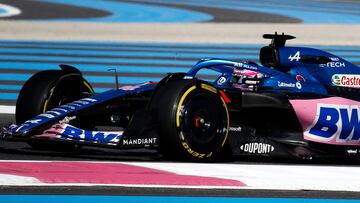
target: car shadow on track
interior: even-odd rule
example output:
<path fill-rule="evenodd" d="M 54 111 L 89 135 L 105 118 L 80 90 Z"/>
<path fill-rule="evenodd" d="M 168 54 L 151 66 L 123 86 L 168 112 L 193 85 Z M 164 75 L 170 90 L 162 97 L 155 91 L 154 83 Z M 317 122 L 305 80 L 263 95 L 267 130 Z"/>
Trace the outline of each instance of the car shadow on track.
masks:
<path fill-rule="evenodd" d="M 42 160 L 46 161 L 50 160 L 53 161 L 57 160 L 90 161 L 133 161 L 150 162 L 154 161 L 159 162 L 173 162 L 173 160 L 169 160 L 162 156 L 157 150 L 151 149 L 133 149 L 123 150 L 92 147 L 84 147 L 75 151 L 67 152 L 44 150 L 37 150 L 33 149 L 25 143 L 19 142 L 0 142 L 0 160 Z M 319 165 L 342 166 L 340 165 L 349 166 L 358 166 L 360 162 L 360 159 L 324 159 L 312 160 L 292 159 L 265 157 L 235 156 L 221 161 L 221 163 L 244 164 L 257 164 L 302 165 Z"/>
<path fill-rule="evenodd" d="M 5 142 L 0 142 L 0 160 L 72 160 L 105 161 L 157 161 L 161 159 L 161 155 L 155 150 L 138 149 L 136 150 L 125 150 L 107 149 L 92 147 L 84 147 L 78 150 L 74 151 L 67 152 L 61 151 L 37 150 L 33 149 L 25 143 Z"/>

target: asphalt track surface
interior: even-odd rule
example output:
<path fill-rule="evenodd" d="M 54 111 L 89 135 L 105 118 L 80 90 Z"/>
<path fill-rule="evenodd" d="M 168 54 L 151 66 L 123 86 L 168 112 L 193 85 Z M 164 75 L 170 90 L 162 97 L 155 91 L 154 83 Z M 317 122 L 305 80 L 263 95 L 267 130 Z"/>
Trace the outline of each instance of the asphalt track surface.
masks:
<path fill-rule="evenodd" d="M 126 196 L 159 196 L 204 197 L 224 197 L 279 198 L 289 198 L 344 199 L 360 199 L 360 192 L 329 191 L 307 190 L 264 190 L 258 189 L 254 190 L 244 189 L 213 189 L 159 188 L 127 187 L 115 186 L 94 186 L 90 187 L 70 186 L 0 186 L 0 194 L 20 194 L 24 195 L 28 194 L 35 195 L 98 195 L 103 196 L 107 195 Z M 43 151 L 31 149 L 27 144 L 15 142 L 0 142 L 0 160 L 33 160 L 38 161 L 42 160 L 51 161 L 97 161 L 134 162 L 138 161 L 143 162 L 162 162 L 167 163 L 172 161 L 165 159 L 154 150 L 125 150 L 107 149 L 92 147 L 86 147 L 76 152 L 65 152 Z M 308 165 L 321 166 L 325 165 L 332 166 L 336 166 L 340 163 L 327 161 L 317 162 L 300 162 L 292 160 L 274 160 L 245 157 L 236 157 L 230 164 L 250 164 L 254 165 L 261 164 L 295 165 Z M 344 166 L 348 165 L 354 167 L 354 163 L 344 162 L 340 164 Z M 219 163 L 225 165 L 229 162 Z"/>
<path fill-rule="evenodd" d="M 291 198 L 304 198 L 303 201 L 307 199 L 316 199 L 355 200 L 360 198 L 360 194 L 357 192 L 338 192 L 316 191 L 298 191 L 264 190 L 249 190 L 245 189 L 239 190 L 233 190 L 221 189 L 215 190 L 193 189 L 183 189 L 161 188 L 135 188 L 106 186 L 102 187 L 78 187 L 74 186 L 60 187 L 52 186 L 50 191 L 48 187 L 37 186 L 39 187 L 30 186 L 32 187 L 23 186 L 23 187 L 2 186 L 0 189 L 0 194 L 13 195 L 67 195 L 69 196 L 74 195 L 91 196 L 89 195 L 110 196 L 143 196 L 152 197 L 156 196 L 169 197 L 208 197 L 215 198 L 224 197 L 228 198 L 232 197 L 251 198 L 278 198 L 282 199 Z M 222 200 L 226 202 L 226 199 Z"/>
<path fill-rule="evenodd" d="M 13 194 L 32 195 L 59 195 L 106 196 L 138 196 L 171 197 L 230 197 L 253 198 L 280 198 L 285 200 L 286 198 L 325 199 L 360 199 L 360 192 L 304 190 L 266 190 L 258 189 L 254 190 L 244 189 L 215 189 L 157 188 L 130 187 L 112 186 L 94 186 L 90 187 L 70 186 L 0 186 L 0 194 L 4 194 L 9 195 Z M 78 151 L 72 152 L 62 152 L 35 150 L 30 147 L 25 143 L 21 142 L 0 142 L 0 160 L 55 161 L 75 161 L 126 162 L 144 162 L 171 163 L 172 161 L 164 158 L 155 150 L 144 149 L 122 150 L 93 147 L 84 147 Z M 219 164 L 228 164 L 228 163 L 241 165 L 245 164 L 258 165 L 269 164 L 295 166 L 299 165 L 328 166 L 342 166 L 357 167 L 357 162 L 333 160 L 303 161 L 293 160 L 246 157 L 234 157 L 232 161 L 227 161 Z M 12 114 L 4 117 L 12 120 Z M 197 202 L 201 200 L 191 200 Z"/>

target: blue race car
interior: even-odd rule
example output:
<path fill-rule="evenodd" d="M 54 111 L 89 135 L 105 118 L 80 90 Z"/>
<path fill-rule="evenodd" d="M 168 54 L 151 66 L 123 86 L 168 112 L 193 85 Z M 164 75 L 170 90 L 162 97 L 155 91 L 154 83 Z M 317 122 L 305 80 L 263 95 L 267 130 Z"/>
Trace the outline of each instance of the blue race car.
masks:
<path fill-rule="evenodd" d="M 263 34 L 264 38 L 272 40 L 270 45 L 260 49 L 260 65 L 253 62 L 242 62 L 219 59 L 206 59 L 198 61 L 187 73 L 175 73 L 169 74 L 159 82 L 150 82 L 133 86 L 123 86 L 98 94 L 94 92 L 90 84 L 85 80 L 80 71 L 70 65 L 60 65 L 61 70 L 47 70 L 36 73 L 22 87 L 16 105 L 16 122 L 3 129 L 1 135 L 4 140 L 14 140 L 25 141 L 33 147 L 39 149 L 64 150 L 73 150 L 85 145 L 91 145 L 121 149 L 134 148 L 156 148 L 165 156 L 174 159 L 199 160 L 208 160 L 239 155 L 290 157 L 309 159 L 320 157 L 360 157 L 360 69 L 342 58 L 318 49 L 302 47 L 285 47 L 286 41 L 296 37 L 281 34 Z M 218 74 L 210 83 L 208 77 L 202 78 L 201 72 L 214 71 Z"/>

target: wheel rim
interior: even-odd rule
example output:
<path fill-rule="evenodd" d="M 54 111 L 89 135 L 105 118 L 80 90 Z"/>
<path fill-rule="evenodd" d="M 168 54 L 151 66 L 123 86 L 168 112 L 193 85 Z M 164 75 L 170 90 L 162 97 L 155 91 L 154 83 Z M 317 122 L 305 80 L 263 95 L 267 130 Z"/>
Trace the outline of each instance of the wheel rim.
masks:
<path fill-rule="evenodd" d="M 211 151 L 217 148 L 221 145 L 223 141 L 226 128 L 227 121 L 226 117 L 226 113 L 220 101 L 207 94 L 196 94 L 189 100 L 185 102 L 182 108 L 181 121 L 180 131 L 184 138 L 191 147 L 193 149 L 200 151 Z"/>

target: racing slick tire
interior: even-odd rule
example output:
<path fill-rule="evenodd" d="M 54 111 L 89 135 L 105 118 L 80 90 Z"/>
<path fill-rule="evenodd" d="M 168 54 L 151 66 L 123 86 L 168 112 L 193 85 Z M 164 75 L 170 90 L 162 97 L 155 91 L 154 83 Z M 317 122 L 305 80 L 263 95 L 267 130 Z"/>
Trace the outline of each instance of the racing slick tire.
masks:
<path fill-rule="evenodd" d="M 60 70 L 44 70 L 46 71 L 41 71 L 35 74 L 29 79 L 25 83 L 20 91 L 16 105 L 16 113 L 15 115 L 16 123 L 19 124 L 51 109 L 61 105 L 81 98 L 85 94 L 92 94 L 93 90 L 89 83 L 78 73 L 70 73 Z M 79 145 L 71 143 L 65 143 L 39 139 L 37 140 L 29 140 L 27 143 L 35 149 L 44 150 L 54 150 L 69 151 L 74 150 L 80 147 Z"/>
<path fill-rule="evenodd" d="M 206 82 L 194 79 L 189 80 L 185 79 L 179 79 L 168 83 L 155 92 L 150 103 L 150 111 L 158 123 L 158 128 L 160 139 L 160 150 L 164 156 L 172 159 L 196 161 L 209 161 L 215 158 L 218 159 L 218 155 L 223 153 L 227 140 L 229 125 L 229 115 L 226 104 L 218 92 L 218 90 L 210 84 Z"/>

